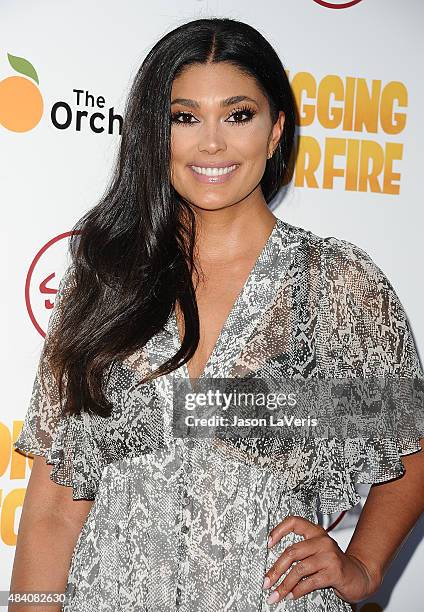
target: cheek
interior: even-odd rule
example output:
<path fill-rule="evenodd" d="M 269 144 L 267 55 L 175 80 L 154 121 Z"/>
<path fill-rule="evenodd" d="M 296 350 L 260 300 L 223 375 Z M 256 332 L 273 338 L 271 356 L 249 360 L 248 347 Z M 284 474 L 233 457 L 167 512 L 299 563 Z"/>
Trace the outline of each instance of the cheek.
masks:
<path fill-rule="evenodd" d="M 176 163 L 183 160 L 192 149 L 196 142 L 192 135 L 186 133 L 191 129 L 189 128 L 180 127 L 178 128 L 173 128 L 171 131 L 171 151 Z"/>
<path fill-rule="evenodd" d="M 263 130 L 257 129 L 251 129 L 248 134 L 246 129 L 241 127 L 240 132 L 243 130 L 243 134 L 238 135 L 237 143 L 234 142 L 233 149 L 243 162 L 243 167 L 244 180 L 247 180 L 249 184 L 258 180 L 258 175 L 263 173 L 266 162 L 267 144 L 267 140 Z"/>
<path fill-rule="evenodd" d="M 182 171 L 187 159 L 187 142 L 179 135 L 174 135 L 174 131 L 171 134 L 171 174 L 172 180 L 177 180 Z"/>
<path fill-rule="evenodd" d="M 235 133 L 234 138 L 234 142 L 247 160 L 259 160 L 266 154 L 267 148 L 267 137 L 268 133 L 265 125 L 260 122 L 256 122 L 250 126 L 246 126 L 238 128 L 234 126 L 233 130 Z"/>

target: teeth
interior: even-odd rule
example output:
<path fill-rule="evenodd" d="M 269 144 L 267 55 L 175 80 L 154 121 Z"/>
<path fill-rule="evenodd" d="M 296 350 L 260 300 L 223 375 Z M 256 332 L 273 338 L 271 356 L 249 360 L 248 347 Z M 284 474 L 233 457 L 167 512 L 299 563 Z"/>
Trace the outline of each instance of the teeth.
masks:
<path fill-rule="evenodd" d="M 234 165 L 232 166 L 221 168 L 209 168 L 192 166 L 193 169 L 196 173 L 208 176 L 220 176 L 228 173 L 234 170 L 234 169 L 238 166 Z"/>

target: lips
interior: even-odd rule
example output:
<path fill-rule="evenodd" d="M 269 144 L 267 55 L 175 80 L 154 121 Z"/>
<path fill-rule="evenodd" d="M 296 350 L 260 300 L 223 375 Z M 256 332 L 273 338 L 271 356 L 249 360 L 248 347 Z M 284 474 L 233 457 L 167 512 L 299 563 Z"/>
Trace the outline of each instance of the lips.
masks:
<path fill-rule="evenodd" d="M 209 162 L 207 163 L 199 161 L 200 162 L 194 161 L 187 165 L 191 166 L 189 167 L 194 166 L 208 168 L 220 168 L 227 167 L 235 165 L 239 165 L 239 162 L 232 160 L 228 160 L 230 161 L 220 162 Z"/>
<path fill-rule="evenodd" d="M 193 176 L 198 182 L 206 184 L 221 184 L 231 179 L 237 171 L 240 165 L 234 164 L 229 166 L 225 164 L 224 165 L 220 164 L 221 165 L 207 166 L 196 166 L 196 170 L 190 165 L 190 170 Z M 221 171 L 221 174 L 218 173 L 220 168 L 228 168 L 233 168 L 226 172 Z M 203 173 L 199 172 L 203 168 L 207 168 L 209 172 L 207 175 L 205 170 Z"/>
<path fill-rule="evenodd" d="M 220 176 L 228 173 L 236 169 L 236 165 L 225 167 L 205 167 L 191 166 L 193 171 L 200 175 L 215 176 Z"/>

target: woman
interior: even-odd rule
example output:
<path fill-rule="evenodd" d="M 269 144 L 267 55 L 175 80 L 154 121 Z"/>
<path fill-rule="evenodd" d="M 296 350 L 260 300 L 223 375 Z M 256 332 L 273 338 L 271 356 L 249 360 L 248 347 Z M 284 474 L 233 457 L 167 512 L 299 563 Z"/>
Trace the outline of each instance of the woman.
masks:
<path fill-rule="evenodd" d="M 275 218 L 267 206 L 287 176 L 295 129 L 295 107 L 287 77 L 276 52 L 254 28 L 235 20 L 214 18 L 192 21 L 168 33 L 151 50 L 137 74 L 128 101 L 116 174 L 105 196 L 78 224 L 70 246 L 72 261 L 60 283 L 24 425 L 14 448 L 36 455 L 20 523 L 11 590 L 66 591 L 65 611 L 118 610 L 170 611 L 351 610 L 351 604 L 375 592 L 393 555 L 423 510 L 421 439 L 381 439 L 293 438 L 271 452 L 253 440 L 179 437 L 172 435 L 173 382 L 180 380 L 265 375 L 271 379 L 392 373 L 422 380 L 423 374 L 403 307 L 383 273 L 364 251 L 350 242 L 332 237 L 322 238 Z M 317 512 L 335 512 L 353 507 L 359 500 L 356 482 L 386 483 L 372 488 L 353 538 L 345 554 L 318 523 Z"/>

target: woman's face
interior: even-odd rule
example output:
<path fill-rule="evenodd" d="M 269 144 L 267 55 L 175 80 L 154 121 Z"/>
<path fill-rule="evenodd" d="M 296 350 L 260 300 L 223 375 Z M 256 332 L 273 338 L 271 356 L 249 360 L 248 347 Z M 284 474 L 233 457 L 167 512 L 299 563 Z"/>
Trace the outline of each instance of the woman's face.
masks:
<path fill-rule="evenodd" d="M 281 136 L 284 123 L 284 114 L 282 110 L 276 124 L 272 124 L 268 101 L 257 86 L 253 78 L 242 73 L 235 67 L 225 62 L 213 64 L 196 64 L 189 67 L 173 82 L 171 95 L 171 182 L 176 191 L 190 203 L 205 210 L 213 210 L 229 206 L 247 198 L 264 197 L 259 185 L 265 170 L 268 154 L 273 151 Z"/>

